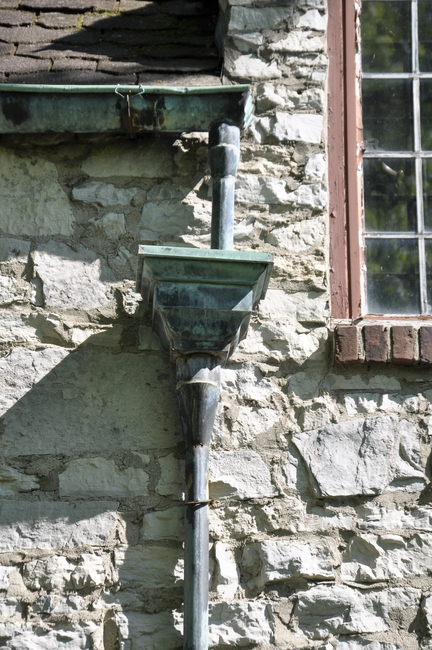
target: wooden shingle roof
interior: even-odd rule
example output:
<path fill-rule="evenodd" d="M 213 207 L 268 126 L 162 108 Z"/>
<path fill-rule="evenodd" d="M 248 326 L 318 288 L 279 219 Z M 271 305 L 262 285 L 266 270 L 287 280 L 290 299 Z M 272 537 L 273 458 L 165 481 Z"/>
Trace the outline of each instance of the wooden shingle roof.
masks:
<path fill-rule="evenodd" d="M 220 63 L 215 41 L 215 34 L 218 10 L 218 0 L 0 0 L 0 83 L 62 84 L 115 84 L 218 85 Z"/>

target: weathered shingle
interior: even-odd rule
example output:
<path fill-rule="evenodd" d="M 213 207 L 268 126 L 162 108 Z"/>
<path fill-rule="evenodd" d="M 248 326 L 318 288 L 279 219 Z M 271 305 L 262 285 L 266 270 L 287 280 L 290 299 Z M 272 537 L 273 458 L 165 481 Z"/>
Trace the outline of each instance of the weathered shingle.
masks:
<path fill-rule="evenodd" d="M 210 75 L 208 79 L 218 84 L 219 58 L 214 39 L 218 6 L 217 0 L 73 0 L 0 0 L 0 63 L 2 82 L 27 83 L 142 83 L 143 76 L 151 80 L 153 74 L 158 76 L 157 82 L 167 83 L 166 78 L 173 75 Z"/>

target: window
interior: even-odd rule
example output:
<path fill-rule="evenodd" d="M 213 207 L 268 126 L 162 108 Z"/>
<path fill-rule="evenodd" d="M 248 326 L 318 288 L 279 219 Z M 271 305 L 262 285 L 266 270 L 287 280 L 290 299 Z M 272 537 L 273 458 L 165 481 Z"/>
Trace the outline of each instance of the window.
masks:
<path fill-rule="evenodd" d="M 336 0 L 330 12 L 329 46 L 331 63 L 329 80 L 330 124 L 329 152 L 330 156 L 332 243 L 331 263 L 333 314 L 336 318 L 355 318 L 370 315 L 407 316 L 432 314 L 432 0 L 364 0 L 360 2 Z M 344 108 L 342 121 L 337 110 L 337 101 Z"/>

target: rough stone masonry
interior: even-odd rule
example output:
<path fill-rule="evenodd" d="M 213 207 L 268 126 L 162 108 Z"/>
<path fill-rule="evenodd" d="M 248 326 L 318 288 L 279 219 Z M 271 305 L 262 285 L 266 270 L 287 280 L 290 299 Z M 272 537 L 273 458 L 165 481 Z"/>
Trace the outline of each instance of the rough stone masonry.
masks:
<path fill-rule="evenodd" d="M 223 373 L 223 396 L 213 441 L 210 481 L 211 510 L 210 635 L 212 647 L 278 650 L 408 650 L 432 648 L 432 519 L 429 454 L 432 431 L 432 373 L 416 365 L 333 365 L 328 303 L 326 160 L 326 8 L 324 0 L 221 0 L 224 30 L 224 83 L 250 83 L 256 102 L 256 120 L 243 137 L 237 191 L 235 244 L 238 249 L 272 252 L 276 262 L 271 287 L 244 341 Z M 134 288 L 137 242 L 209 247 L 211 205 L 205 134 L 191 133 L 177 138 L 3 137 L 0 148 L 0 399 L 2 413 L 0 483 L 0 647 L 12 650 L 174 650 L 181 648 L 182 590 L 183 447 L 174 389 L 174 370 L 161 350 Z M 19 9 L 23 3 L 2 0 L 0 10 Z"/>

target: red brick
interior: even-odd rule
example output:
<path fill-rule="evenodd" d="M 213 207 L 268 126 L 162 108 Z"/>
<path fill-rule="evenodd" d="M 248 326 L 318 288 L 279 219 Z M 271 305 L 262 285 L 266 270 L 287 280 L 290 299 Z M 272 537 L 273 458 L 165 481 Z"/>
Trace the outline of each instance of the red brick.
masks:
<path fill-rule="evenodd" d="M 432 365 L 432 327 L 422 326 L 419 330 L 420 361 L 421 365 Z"/>
<path fill-rule="evenodd" d="M 358 362 L 358 328 L 355 326 L 341 326 L 335 328 L 334 334 L 335 350 L 335 362 L 346 364 Z"/>
<path fill-rule="evenodd" d="M 386 363 L 388 360 L 389 351 L 388 336 L 388 331 L 387 327 L 380 325 L 365 325 L 363 328 L 364 343 L 365 351 L 365 361 L 368 363 Z"/>
<path fill-rule="evenodd" d="M 413 326 L 392 326 L 391 331 L 392 355 L 392 363 L 399 365 L 412 365 L 416 359 L 416 332 Z"/>

